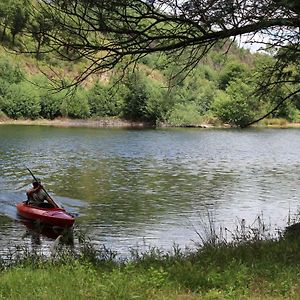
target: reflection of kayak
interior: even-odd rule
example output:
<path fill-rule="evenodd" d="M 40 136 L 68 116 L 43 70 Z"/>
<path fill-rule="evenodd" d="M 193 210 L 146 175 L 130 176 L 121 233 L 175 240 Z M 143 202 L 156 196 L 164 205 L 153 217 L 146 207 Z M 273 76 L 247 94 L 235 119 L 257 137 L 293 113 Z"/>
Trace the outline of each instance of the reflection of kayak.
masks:
<path fill-rule="evenodd" d="M 63 227 L 64 228 L 71 227 L 73 224 L 75 220 L 73 216 L 69 215 L 64 209 L 60 208 L 46 208 L 29 205 L 25 203 L 19 203 L 18 205 L 17 203 L 17 208 L 18 214 L 24 218 L 31 220 L 36 221 L 53 226 Z"/>
<path fill-rule="evenodd" d="M 56 239 L 60 236 L 62 236 L 62 239 L 63 243 L 71 245 L 74 243 L 73 228 L 74 227 L 68 228 L 64 228 L 53 226 L 51 226 L 37 222 L 22 218 L 22 219 L 18 220 L 27 227 L 28 231 L 32 234 L 36 234 L 44 236 L 51 239 Z"/>

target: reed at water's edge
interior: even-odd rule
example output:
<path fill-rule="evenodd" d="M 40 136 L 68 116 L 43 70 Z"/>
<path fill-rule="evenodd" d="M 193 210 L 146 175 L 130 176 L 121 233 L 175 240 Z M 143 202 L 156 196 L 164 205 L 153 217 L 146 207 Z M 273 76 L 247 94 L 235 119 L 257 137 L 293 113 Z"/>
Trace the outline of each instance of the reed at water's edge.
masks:
<path fill-rule="evenodd" d="M 32 299 L 33 294 L 38 299 L 194 299 L 300 299 L 300 293 L 300 238 L 297 233 L 289 236 L 280 233 L 275 236 L 268 234 L 268 229 L 259 217 L 255 226 L 248 227 L 241 223 L 228 241 L 213 228 L 213 224 L 208 225 L 209 230 L 204 231 L 207 237 L 199 232 L 199 244 L 196 250 L 182 250 L 175 246 L 168 253 L 153 247 L 143 254 L 133 250 L 131 257 L 125 260 L 117 259 L 116 253 L 104 247 L 97 249 L 90 244 L 87 239 L 81 236 L 77 236 L 80 246 L 76 251 L 72 248 L 64 247 L 54 249 L 52 255 L 48 257 L 19 248 L 19 254 L 14 254 L 9 261 L 1 260 L 0 283 L 0 299 Z"/>

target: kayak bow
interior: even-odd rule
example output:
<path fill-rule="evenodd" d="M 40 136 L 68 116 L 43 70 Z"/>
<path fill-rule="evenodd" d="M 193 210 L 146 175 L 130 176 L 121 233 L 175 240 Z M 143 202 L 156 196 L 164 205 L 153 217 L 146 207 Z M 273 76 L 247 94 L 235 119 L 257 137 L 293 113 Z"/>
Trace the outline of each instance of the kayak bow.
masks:
<path fill-rule="evenodd" d="M 17 209 L 19 215 L 24 218 L 31 220 L 40 222 L 48 225 L 62 227 L 67 228 L 65 227 L 70 227 L 74 224 L 75 218 L 67 213 L 63 208 L 53 207 L 55 208 L 44 208 L 31 205 L 27 204 L 23 202 L 16 205 Z"/>

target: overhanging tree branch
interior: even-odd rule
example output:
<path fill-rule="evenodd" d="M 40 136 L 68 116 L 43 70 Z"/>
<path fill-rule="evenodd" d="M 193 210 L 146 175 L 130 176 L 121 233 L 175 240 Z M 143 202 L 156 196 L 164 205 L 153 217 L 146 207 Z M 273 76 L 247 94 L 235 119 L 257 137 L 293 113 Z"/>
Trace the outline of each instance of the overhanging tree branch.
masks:
<path fill-rule="evenodd" d="M 280 28 L 287 32 L 300 27 L 300 18 L 290 10 L 275 1 L 258 1 L 240 0 L 231 5 L 229 1 L 216 0 L 200 1 L 185 1 L 173 3 L 172 1 L 152 1 L 150 6 L 149 2 L 140 0 L 114 1 L 40 1 L 38 6 L 33 7 L 36 15 L 50 13 L 55 29 L 44 33 L 47 38 L 52 51 L 64 59 L 74 60 L 74 53 L 79 52 L 78 59 L 84 57 L 91 61 L 95 72 L 103 70 L 109 66 L 108 61 L 113 66 L 124 58 L 159 52 L 170 53 L 175 50 L 199 48 L 199 57 L 203 56 L 200 48 L 207 49 L 217 41 L 231 38 L 250 33 L 254 34 L 268 30 L 276 31 Z M 278 37 L 283 40 L 283 34 L 279 33 Z M 165 7 L 165 12 L 158 8 Z M 199 60 L 195 56 L 195 63 Z M 107 50 L 109 55 L 104 54 Z"/>

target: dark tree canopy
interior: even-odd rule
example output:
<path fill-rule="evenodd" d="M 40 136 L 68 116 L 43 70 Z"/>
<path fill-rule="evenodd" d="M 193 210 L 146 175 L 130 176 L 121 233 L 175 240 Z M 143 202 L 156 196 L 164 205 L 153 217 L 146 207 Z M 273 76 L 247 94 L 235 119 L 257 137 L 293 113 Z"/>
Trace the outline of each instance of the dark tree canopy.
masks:
<path fill-rule="evenodd" d="M 34 19 L 39 20 L 41 14 L 53 22 L 53 28 L 42 32 L 49 40 L 46 51 L 53 51 L 63 59 L 74 60 L 85 57 L 91 62 L 91 66 L 83 76 L 87 76 L 91 72 L 113 68 L 118 63 L 124 60 L 134 61 L 144 55 L 156 52 L 162 52 L 172 54 L 179 54 L 184 50 L 189 50 L 190 55 L 185 64 L 191 66 L 195 65 L 212 46 L 221 41 L 230 40 L 248 34 L 248 42 L 266 42 L 262 35 L 268 36 L 268 48 L 293 46 L 294 50 L 298 50 L 300 36 L 299 32 L 300 22 L 300 5 L 298 1 L 278 0 L 205 0 L 176 1 L 160 0 L 147 1 L 137 0 L 74 0 L 70 1 L 64 0 L 46 1 L 35 2 L 35 9 L 31 11 Z"/>
<path fill-rule="evenodd" d="M 41 53 L 50 52 L 65 60 L 74 61 L 84 58 L 88 61 L 88 67 L 75 81 L 80 82 L 93 73 L 111 70 L 121 63 L 124 68 L 148 54 L 163 52 L 174 60 L 183 54 L 185 58 L 182 70 L 188 70 L 196 66 L 212 47 L 222 44 L 228 47 L 237 39 L 242 37 L 248 43 L 255 43 L 259 42 L 276 56 L 276 64 L 267 68 L 268 75 L 261 79 L 261 90 L 274 88 L 288 83 L 291 88 L 284 101 L 298 94 L 300 73 L 299 67 L 300 47 L 300 2 L 296 0 L 191 0 L 187 1 L 151 0 L 52 0 L 36 0 L 30 9 L 31 19 L 28 26 L 27 32 L 32 36 L 38 37 L 36 49 Z M 287 72 L 287 65 L 294 65 L 294 69 Z M 48 25 L 42 27 L 41 20 Z M 33 48 L 26 51 L 35 51 Z"/>

